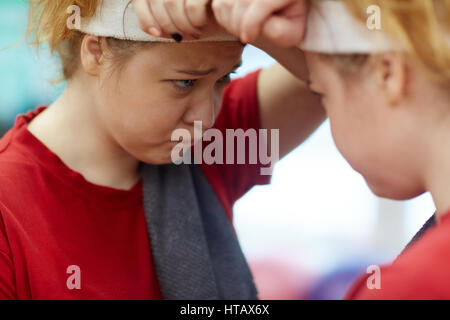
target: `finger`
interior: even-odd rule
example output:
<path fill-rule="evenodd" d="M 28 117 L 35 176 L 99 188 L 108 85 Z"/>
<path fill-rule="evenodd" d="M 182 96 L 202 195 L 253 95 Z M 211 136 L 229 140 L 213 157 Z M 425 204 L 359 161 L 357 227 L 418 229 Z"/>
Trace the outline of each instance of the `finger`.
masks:
<path fill-rule="evenodd" d="M 273 16 L 266 21 L 262 32 L 264 36 L 280 46 L 298 46 L 303 39 L 306 32 L 307 22 L 307 18 L 309 7 L 307 1 L 302 0 L 294 2 L 277 12 L 277 15 Z"/>
<path fill-rule="evenodd" d="M 185 11 L 186 15 L 193 26 L 198 28 L 202 27 L 206 25 L 208 21 L 208 5 L 211 0 L 186 0 L 185 5 Z"/>
<path fill-rule="evenodd" d="M 245 1 L 236 1 L 233 7 L 231 15 L 231 19 L 229 20 L 229 24 L 230 28 L 234 31 L 232 33 L 237 36 L 240 36 L 241 32 L 241 27 L 243 23 L 243 19 L 245 12 L 248 7 L 249 3 Z"/>
<path fill-rule="evenodd" d="M 186 14 L 185 9 L 185 0 L 164 0 L 164 6 L 167 12 L 173 23 L 177 28 L 179 30 L 184 34 L 188 34 L 200 36 L 201 31 L 199 30 L 191 24 Z"/>
<path fill-rule="evenodd" d="M 253 1 L 250 5 L 245 14 L 243 20 L 241 37 L 241 41 L 248 43 L 254 41 L 261 33 L 262 27 L 264 22 L 273 14 L 287 5 L 294 2 L 296 0 L 281 0 L 277 1 L 269 0 L 260 0 L 258 1 Z"/>
<path fill-rule="evenodd" d="M 159 37 L 161 34 L 161 30 L 158 22 L 154 19 L 148 0 L 134 0 L 133 3 L 134 9 L 138 17 L 141 29 L 145 32 L 149 33 L 155 37 Z"/>
<path fill-rule="evenodd" d="M 263 26 L 262 32 L 263 36 L 279 46 L 286 47 L 296 46 L 300 44 L 304 36 L 305 30 L 306 28 L 304 23 L 302 23 L 302 19 L 289 19 L 282 17 L 278 16 L 274 16 L 269 18 Z"/>
<path fill-rule="evenodd" d="M 235 35 L 235 36 L 239 36 L 239 34 L 234 34 L 232 29 L 230 26 L 230 22 L 233 6 L 233 1 L 235 0 L 213 0 L 212 7 L 215 18 L 218 23 L 229 32 Z"/>
<path fill-rule="evenodd" d="M 164 0 L 153 0 L 149 2 L 149 3 L 153 16 L 158 23 L 162 32 L 169 35 L 176 34 L 180 34 L 182 33 L 172 21 L 166 9 L 164 4 Z"/>

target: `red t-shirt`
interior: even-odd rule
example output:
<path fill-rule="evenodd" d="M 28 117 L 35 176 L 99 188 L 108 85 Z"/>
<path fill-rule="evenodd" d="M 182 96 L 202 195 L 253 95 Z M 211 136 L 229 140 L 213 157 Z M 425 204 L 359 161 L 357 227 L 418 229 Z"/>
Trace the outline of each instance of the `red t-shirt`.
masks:
<path fill-rule="evenodd" d="M 368 278 L 374 275 L 374 273 L 364 275 L 355 283 L 344 299 L 369 300 L 432 300 L 450 299 L 450 211 L 442 217 L 436 225 L 429 230 L 419 239 L 401 254 L 391 265 L 380 268 L 380 289 L 369 289 L 367 283 Z M 368 284 L 374 284 L 373 278 L 370 278 Z"/>
<path fill-rule="evenodd" d="M 129 191 L 124 191 L 92 184 L 81 175 L 67 167 L 57 155 L 52 152 L 27 130 L 27 125 L 44 107 L 17 118 L 15 125 L 0 141 L 0 298 L 5 299 L 161 299 L 161 294 L 152 261 L 142 198 L 142 181 Z M 223 107 L 216 124 L 217 129 L 236 128 L 260 128 L 259 111 L 256 89 L 258 73 L 253 73 L 246 77 L 233 81 L 225 91 Z M 268 183 L 270 178 L 259 174 L 260 165 L 201 165 L 231 220 L 233 203 L 254 185 Z M 80 289 L 72 287 L 80 283 Z"/>

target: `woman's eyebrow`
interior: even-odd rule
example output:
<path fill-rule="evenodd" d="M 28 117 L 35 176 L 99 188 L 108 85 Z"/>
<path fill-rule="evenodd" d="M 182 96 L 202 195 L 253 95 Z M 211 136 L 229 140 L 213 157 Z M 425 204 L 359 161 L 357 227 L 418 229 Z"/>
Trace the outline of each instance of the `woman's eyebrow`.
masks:
<path fill-rule="evenodd" d="M 215 72 L 217 72 L 217 68 L 211 68 L 207 70 L 175 70 L 176 72 L 194 76 L 205 76 Z M 233 67 L 233 71 L 237 69 L 242 66 L 242 62 L 241 60 L 238 64 Z"/>
<path fill-rule="evenodd" d="M 204 70 L 205 71 L 199 70 L 175 70 L 176 72 L 185 74 L 189 75 L 198 76 L 205 76 L 209 74 L 213 73 L 217 71 L 217 68 L 210 68 L 212 69 Z"/>
<path fill-rule="evenodd" d="M 240 62 L 239 60 L 239 63 L 233 67 L 233 71 L 234 71 L 241 67 L 243 63 L 242 59 Z"/>

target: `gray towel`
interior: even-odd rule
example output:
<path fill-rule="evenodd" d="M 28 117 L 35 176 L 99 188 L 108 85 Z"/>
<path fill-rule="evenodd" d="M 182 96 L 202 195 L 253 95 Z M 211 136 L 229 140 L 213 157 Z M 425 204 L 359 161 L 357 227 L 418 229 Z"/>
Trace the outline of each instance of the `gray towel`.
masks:
<path fill-rule="evenodd" d="M 144 184 L 143 188 L 144 204 L 153 258 L 160 287 L 164 299 L 173 300 L 257 300 L 257 292 L 252 275 L 231 224 L 218 198 L 198 165 L 178 165 L 170 164 L 161 166 L 143 165 L 142 170 Z"/>

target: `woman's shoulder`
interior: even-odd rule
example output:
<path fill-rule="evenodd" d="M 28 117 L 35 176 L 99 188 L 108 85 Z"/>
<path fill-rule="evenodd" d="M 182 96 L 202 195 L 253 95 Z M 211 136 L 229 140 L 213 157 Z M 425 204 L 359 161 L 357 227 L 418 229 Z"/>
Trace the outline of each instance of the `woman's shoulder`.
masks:
<path fill-rule="evenodd" d="M 19 236 L 27 224 L 27 221 L 31 221 L 30 214 L 42 195 L 42 190 L 38 187 L 44 183 L 42 169 L 40 165 L 35 159 L 32 148 L 28 147 L 21 139 L 20 134 L 23 129 L 20 116 L 15 124 L 0 140 L 0 299 L 14 299 L 17 297 L 16 286 L 16 280 L 19 270 L 15 269 L 16 258 L 21 259 L 17 255 L 13 254 L 14 251 L 11 246 L 20 247 Z"/>
<path fill-rule="evenodd" d="M 35 151 L 32 145 L 27 142 L 28 137 L 23 117 L 19 116 L 14 125 L 0 140 L 0 202 L 3 203 L 7 202 L 7 199 L 21 199 L 24 192 L 34 188 L 34 182 L 38 183 L 42 177 L 42 164 L 36 160 L 39 156 Z"/>
<path fill-rule="evenodd" d="M 23 128 L 18 128 L 16 125 L 8 131 L 0 140 L 0 176 L 15 176 L 16 174 L 28 169 L 35 168 L 38 164 L 35 160 L 32 147 L 27 145 L 19 136 L 21 135 Z"/>
<path fill-rule="evenodd" d="M 421 239 L 418 240 L 402 253 L 391 265 L 385 266 L 380 268 L 377 274 L 367 274 L 361 277 L 347 296 L 347 299 L 361 299 L 365 300 L 378 299 L 450 299 L 450 216 L 449 214 L 435 226 L 426 232 Z M 379 277 L 379 288 L 369 285 L 375 276 Z"/>

